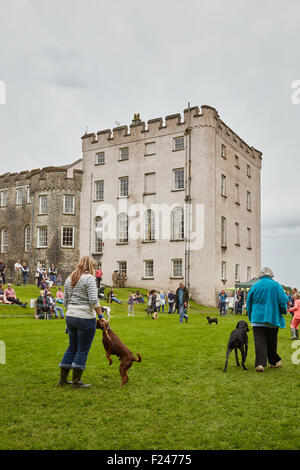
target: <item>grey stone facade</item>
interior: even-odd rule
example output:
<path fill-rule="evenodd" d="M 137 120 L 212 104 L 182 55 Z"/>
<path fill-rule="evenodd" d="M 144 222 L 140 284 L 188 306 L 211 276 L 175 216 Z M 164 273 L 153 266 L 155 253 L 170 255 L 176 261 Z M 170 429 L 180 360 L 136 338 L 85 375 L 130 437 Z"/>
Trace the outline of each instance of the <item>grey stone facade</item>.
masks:
<path fill-rule="evenodd" d="M 13 282 L 14 274 L 14 264 L 18 259 L 28 264 L 30 272 L 29 282 L 34 282 L 34 277 L 38 264 L 43 265 L 48 269 L 51 263 L 54 263 L 63 279 L 73 270 L 79 257 L 80 194 L 82 182 L 81 159 L 73 164 L 62 167 L 50 167 L 12 174 L 8 173 L 0 176 L 0 258 L 7 264 L 7 279 Z"/>

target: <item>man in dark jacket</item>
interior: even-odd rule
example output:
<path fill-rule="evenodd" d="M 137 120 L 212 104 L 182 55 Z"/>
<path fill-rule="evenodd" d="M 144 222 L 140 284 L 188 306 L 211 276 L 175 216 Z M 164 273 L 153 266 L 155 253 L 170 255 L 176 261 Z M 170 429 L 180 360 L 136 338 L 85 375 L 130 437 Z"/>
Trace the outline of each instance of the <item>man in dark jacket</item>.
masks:
<path fill-rule="evenodd" d="M 183 319 L 184 317 L 187 323 L 188 320 L 188 316 L 186 312 L 186 310 L 188 305 L 189 297 L 189 293 L 187 289 L 184 285 L 185 284 L 181 282 L 178 287 L 176 291 L 175 298 L 175 303 L 176 307 L 174 308 L 178 309 L 179 315 L 179 322 L 183 324 Z"/>

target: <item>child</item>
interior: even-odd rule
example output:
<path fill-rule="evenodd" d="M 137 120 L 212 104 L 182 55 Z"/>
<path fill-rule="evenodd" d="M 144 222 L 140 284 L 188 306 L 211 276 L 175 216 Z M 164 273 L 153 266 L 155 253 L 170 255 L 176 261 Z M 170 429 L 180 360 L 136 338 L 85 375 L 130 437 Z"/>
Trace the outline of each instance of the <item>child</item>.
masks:
<path fill-rule="evenodd" d="M 298 339 L 299 337 L 299 333 L 300 313 L 300 294 L 295 292 L 294 297 L 294 307 L 290 308 L 288 312 L 293 313 L 293 319 L 291 325 L 290 324 L 291 331 L 292 337 L 291 335 L 291 340 Z"/>
<path fill-rule="evenodd" d="M 134 297 L 132 293 L 131 292 L 128 300 L 128 316 L 134 316 L 134 311 L 133 307 L 134 303 Z M 133 313 L 130 313 L 131 312 Z"/>
<path fill-rule="evenodd" d="M 62 284 L 62 279 L 61 274 L 58 274 L 57 279 L 56 285 L 59 286 L 63 285 Z"/>
<path fill-rule="evenodd" d="M 58 291 L 56 293 L 56 303 L 63 304 L 64 294 L 62 288 L 63 287 L 59 287 Z"/>

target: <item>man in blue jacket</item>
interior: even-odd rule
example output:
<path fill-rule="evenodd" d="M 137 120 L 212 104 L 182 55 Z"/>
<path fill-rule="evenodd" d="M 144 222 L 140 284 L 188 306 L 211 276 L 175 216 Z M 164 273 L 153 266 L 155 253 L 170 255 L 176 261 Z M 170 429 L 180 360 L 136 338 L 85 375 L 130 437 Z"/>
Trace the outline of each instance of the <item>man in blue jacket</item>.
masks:
<path fill-rule="evenodd" d="M 279 328 L 285 328 L 285 320 L 283 315 L 287 313 L 287 305 L 288 299 L 281 285 L 271 278 L 274 276 L 272 271 L 268 268 L 263 268 L 259 276 L 260 280 L 255 283 L 250 290 L 247 299 L 247 314 L 253 328 L 255 348 L 255 368 L 257 372 L 263 372 L 268 360 L 270 367 L 276 368 L 281 366 L 281 359 L 277 352 L 277 337 Z"/>

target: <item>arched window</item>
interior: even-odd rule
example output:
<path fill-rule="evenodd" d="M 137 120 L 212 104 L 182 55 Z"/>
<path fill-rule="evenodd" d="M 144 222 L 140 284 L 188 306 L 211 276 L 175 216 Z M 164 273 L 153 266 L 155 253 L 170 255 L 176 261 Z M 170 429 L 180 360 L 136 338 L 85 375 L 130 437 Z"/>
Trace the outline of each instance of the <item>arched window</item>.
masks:
<path fill-rule="evenodd" d="M 119 215 L 118 222 L 118 242 L 121 243 L 127 243 L 128 241 L 128 216 L 126 213 L 122 213 Z"/>
<path fill-rule="evenodd" d="M 174 240 L 183 240 L 184 238 L 184 212 L 183 208 L 178 206 L 173 209 L 171 213 L 171 239 Z"/>
<path fill-rule="evenodd" d="M 8 229 L 4 227 L 1 231 L 1 253 L 7 253 L 8 251 Z"/>
<path fill-rule="evenodd" d="M 97 253 L 102 253 L 102 238 L 103 222 L 102 217 L 99 216 L 94 219 L 94 252 Z"/>
<path fill-rule="evenodd" d="M 145 212 L 144 217 L 144 240 L 147 241 L 155 240 L 155 214 L 153 210 L 149 209 Z"/>
<path fill-rule="evenodd" d="M 27 252 L 30 250 L 31 242 L 31 229 L 30 225 L 28 225 L 25 227 L 24 236 L 25 241 L 25 245 L 24 249 L 26 253 Z"/>

